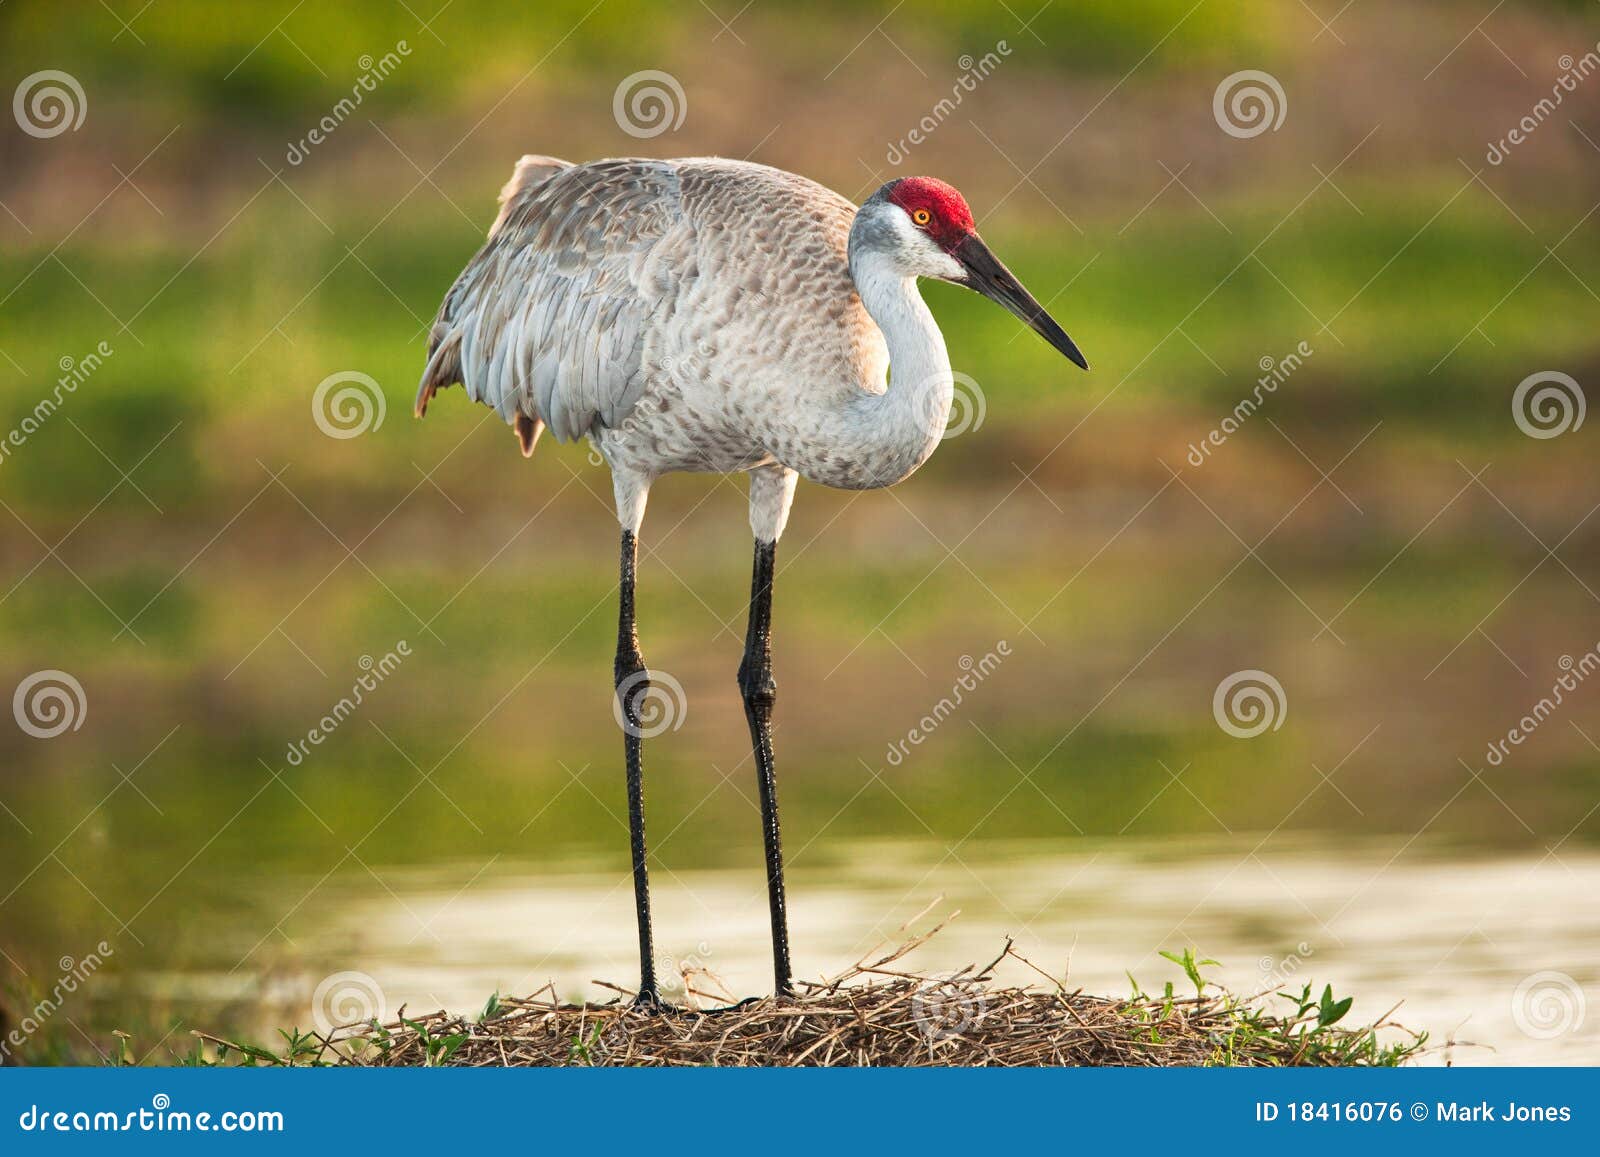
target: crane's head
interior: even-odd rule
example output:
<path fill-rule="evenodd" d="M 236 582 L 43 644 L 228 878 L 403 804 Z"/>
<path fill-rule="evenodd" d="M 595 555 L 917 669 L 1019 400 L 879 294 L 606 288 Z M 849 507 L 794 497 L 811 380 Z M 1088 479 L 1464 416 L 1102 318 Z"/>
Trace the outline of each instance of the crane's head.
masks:
<path fill-rule="evenodd" d="M 931 177 L 906 177 L 887 182 L 862 206 L 852 231 L 851 248 L 859 246 L 890 255 L 906 276 L 933 277 L 963 285 L 1002 305 L 1078 366 L 1087 370 L 1088 363 L 1071 338 L 993 253 L 979 235 L 966 200 L 953 186 Z"/>

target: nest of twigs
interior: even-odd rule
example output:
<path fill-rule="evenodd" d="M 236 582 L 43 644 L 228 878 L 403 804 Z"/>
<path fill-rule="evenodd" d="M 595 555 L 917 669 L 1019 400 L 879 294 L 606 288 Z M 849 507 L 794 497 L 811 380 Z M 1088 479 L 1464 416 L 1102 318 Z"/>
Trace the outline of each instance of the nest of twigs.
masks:
<path fill-rule="evenodd" d="M 281 1055 L 196 1033 L 218 1047 L 218 1062 L 379 1066 L 1014 1066 L 1363 1065 L 1400 1063 L 1421 1047 L 1421 1038 L 1408 1033 L 1409 1043 L 1379 1045 L 1378 1029 L 1397 1028 L 1385 1019 L 1363 1028 L 1322 1025 L 1304 1006 L 1280 1015 L 1260 1003 L 1267 994 L 1241 1001 L 1220 988 L 1204 987 L 1195 995 L 1108 999 L 1070 990 L 1016 953 L 1010 941 L 990 965 L 933 977 L 900 970 L 899 961 L 940 929 L 936 928 L 875 960 L 864 960 L 831 981 L 799 984 L 795 995 L 711 1008 L 640 1009 L 624 989 L 608 1004 L 561 1003 L 552 986 L 523 999 L 496 998 L 476 1021 L 441 1011 L 380 1025 L 373 1021 L 321 1034 L 296 1035 Z M 1029 967 L 1046 983 L 1031 987 L 995 987 L 991 973 L 1008 956 Z"/>

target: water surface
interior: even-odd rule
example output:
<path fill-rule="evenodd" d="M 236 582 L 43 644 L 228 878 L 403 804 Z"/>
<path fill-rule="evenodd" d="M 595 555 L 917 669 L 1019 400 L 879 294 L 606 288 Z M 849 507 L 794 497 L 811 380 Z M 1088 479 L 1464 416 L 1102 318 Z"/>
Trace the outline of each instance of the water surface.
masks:
<path fill-rule="evenodd" d="M 1184 977 L 1156 953 L 1192 945 L 1222 963 L 1208 971 L 1239 993 L 1326 983 L 1355 1000 L 1350 1019 L 1367 1022 L 1398 1006 L 1393 1019 L 1431 1034 L 1430 1064 L 1567 1064 L 1600 1062 L 1600 1019 L 1585 1007 L 1600 987 L 1600 854 L 1585 850 L 1464 856 L 1444 846 L 1401 837 L 1362 841 L 1274 840 L 1270 851 L 1254 840 L 976 843 L 957 849 L 905 840 L 853 842 L 829 866 L 795 870 L 791 878 L 791 924 L 797 974 L 819 979 L 904 938 L 900 924 L 916 917 L 915 931 L 955 916 L 909 963 L 926 972 L 991 961 L 1009 936 L 1029 960 L 1093 994 L 1125 994 L 1132 976 L 1148 992 Z M 630 985 L 636 973 L 630 880 L 624 869 L 596 864 L 560 870 L 501 860 L 381 873 L 383 879 L 326 884 L 312 877 L 277 880 L 267 887 L 279 904 L 298 888 L 307 891 L 306 918 L 291 942 L 280 930 L 254 929 L 224 938 L 214 960 L 184 971 L 141 974 L 136 983 L 168 999 L 255 1002 L 257 1023 L 310 1023 L 315 986 L 333 973 L 356 969 L 370 977 L 384 1011 L 478 1010 L 491 992 L 527 993 L 551 982 L 562 997 L 606 999 L 614 994 L 596 981 Z M 658 956 L 665 975 L 685 967 L 710 1002 L 770 989 L 765 897 L 758 869 L 655 870 Z M 1001 982 L 1030 983 L 1039 977 L 1009 960 L 997 970 Z"/>

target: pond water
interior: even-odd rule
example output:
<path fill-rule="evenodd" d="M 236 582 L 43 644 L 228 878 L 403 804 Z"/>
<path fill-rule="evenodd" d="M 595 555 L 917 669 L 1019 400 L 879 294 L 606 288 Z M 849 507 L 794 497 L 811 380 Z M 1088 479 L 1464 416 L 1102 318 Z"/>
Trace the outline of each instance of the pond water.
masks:
<path fill-rule="evenodd" d="M 1275 839 L 1269 853 L 1254 840 L 1043 843 L 980 843 L 959 847 L 903 841 L 852 842 L 826 867 L 796 870 L 790 878 L 791 930 L 798 976 L 834 975 L 884 945 L 952 916 L 947 926 L 907 961 L 921 972 L 990 961 L 1010 936 L 1027 959 L 1093 994 L 1124 994 L 1131 974 L 1146 991 L 1187 982 L 1158 952 L 1192 945 L 1222 963 L 1207 970 L 1238 993 L 1325 983 L 1356 999 L 1349 1019 L 1365 1023 L 1399 1005 L 1392 1019 L 1431 1035 L 1427 1064 L 1568 1064 L 1600 1062 L 1600 1010 L 1587 1007 L 1600 988 L 1600 854 L 1580 849 L 1464 856 L 1446 846 L 1400 837 L 1362 842 Z M 600 980 L 629 986 L 636 975 L 630 880 L 624 868 L 597 865 L 558 870 L 502 861 L 383 871 L 368 880 L 320 885 L 315 876 L 266 884 L 279 903 L 306 890 L 308 916 L 291 942 L 279 928 L 251 929 L 218 939 L 214 961 L 177 972 L 134 973 L 133 984 L 173 1005 L 249 1003 L 264 1034 L 274 1026 L 311 1023 L 313 1001 L 331 1002 L 342 986 L 361 1011 L 477 1011 L 491 992 L 524 994 L 551 982 L 562 997 L 608 999 Z M 686 966 L 709 1004 L 771 988 L 764 890 L 758 869 L 656 870 L 654 884 L 658 952 L 666 975 Z M 996 973 L 1002 982 L 1038 979 L 1009 960 Z"/>

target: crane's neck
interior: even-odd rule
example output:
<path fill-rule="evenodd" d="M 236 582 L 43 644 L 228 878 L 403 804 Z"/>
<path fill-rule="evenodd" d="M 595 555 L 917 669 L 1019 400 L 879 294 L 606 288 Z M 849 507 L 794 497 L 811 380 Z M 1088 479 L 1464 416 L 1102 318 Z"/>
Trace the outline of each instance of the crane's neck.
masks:
<path fill-rule="evenodd" d="M 844 447 L 862 467 L 861 489 L 893 484 L 917 469 L 938 445 L 946 429 L 953 398 L 953 377 L 944 338 L 919 292 L 915 276 L 908 276 L 889 252 L 852 247 L 851 272 L 864 307 L 884 335 L 890 358 L 887 389 L 881 392 L 858 392 L 848 399 L 840 416 Z"/>

